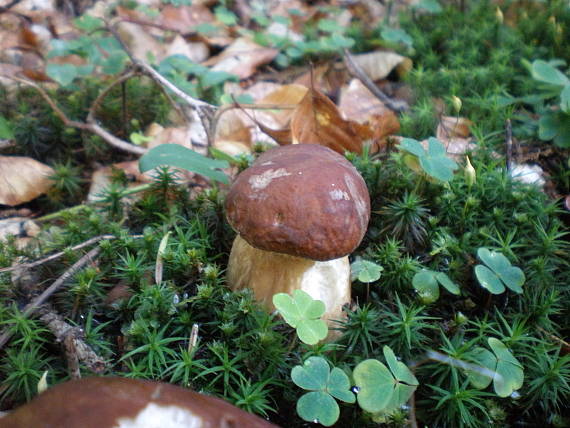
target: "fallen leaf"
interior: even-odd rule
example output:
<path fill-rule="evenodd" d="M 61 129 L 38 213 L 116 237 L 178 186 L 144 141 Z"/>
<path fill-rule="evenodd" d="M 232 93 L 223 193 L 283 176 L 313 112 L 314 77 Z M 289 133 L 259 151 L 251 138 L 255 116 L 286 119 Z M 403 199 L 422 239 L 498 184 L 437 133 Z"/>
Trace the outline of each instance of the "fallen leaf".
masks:
<path fill-rule="evenodd" d="M 468 119 L 462 117 L 446 116 L 441 116 L 440 121 L 437 127 L 436 134 L 436 138 L 443 140 L 454 138 L 468 138 L 471 134 L 470 128 L 474 123 Z"/>
<path fill-rule="evenodd" d="M 354 60 L 370 78 L 374 81 L 380 80 L 385 78 L 394 70 L 396 71 L 399 77 L 403 77 L 412 67 L 412 61 L 408 58 L 389 51 L 377 51 L 369 53 L 355 55 L 351 56 Z"/>
<path fill-rule="evenodd" d="M 217 56 L 212 57 L 202 64 L 214 67 L 210 68 L 215 71 L 223 71 L 237 75 L 240 79 L 244 79 L 248 78 L 254 74 L 259 66 L 271 62 L 279 52 L 277 49 L 263 47 L 244 37 L 241 37 L 237 39 Z"/>
<path fill-rule="evenodd" d="M 182 36 L 178 35 L 167 45 L 165 57 L 168 57 L 174 55 L 181 55 L 185 56 L 193 62 L 198 63 L 207 59 L 209 55 L 209 48 L 204 42 L 187 42 Z"/>
<path fill-rule="evenodd" d="M 365 87 L 359 79 L 352 79 L 347 86 L 344 86 L 341 90 L 338 107 L 345 119 L 357 121 L 363 123 L 367 121 L 373 116 L 382 115 L 390 110 L 373 94 Z"/>
<path fill-rule="evenodd" d="M 12 206 L 18 205 L 32 200 L 45 193 L 52 187 L 53 183 L 48 177 L 54 174 L 54 170 L 50 167 L 29 157 L 9 156 L 0 156 L 0 204 Z"/>
<path fill-rule="evenodd" d="M 343 154 L 346 150 L 361 154 L 364 139 L 369 136 L 369 132 L 363 137 L 364 128 L 353 122 L 344 120 L 336 106 L 327 96 L 315 89 L 310 89 L 296 108 L 291 120 L 291 132 L 293 143 L 321 144 Z"/>

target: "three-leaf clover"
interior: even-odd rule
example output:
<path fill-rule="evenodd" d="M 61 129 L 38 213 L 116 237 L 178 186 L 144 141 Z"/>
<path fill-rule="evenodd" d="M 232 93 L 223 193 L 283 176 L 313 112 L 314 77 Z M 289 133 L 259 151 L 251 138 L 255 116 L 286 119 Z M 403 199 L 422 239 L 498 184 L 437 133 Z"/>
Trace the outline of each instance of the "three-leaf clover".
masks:
<path fill-rule="evenodd" d="M 380 277 L 383 270 L 383 267 L 375 263 L 362 259 L 358 257 L 351 265 L 351 279 L 353 280 L 357 279 L 363 283 L 369 283 L 377 281 Z"/>
<path fill-rule="evenodd" d="M 325 304 L 319 300 L 315 300 L 308 294 L 301 290 L 295 290 L 292 297 L 285 293 L 278 293 L 273 296 L 273 303 L 288 324 L 296 329 L 299 339 L 303 342 L 310 345 L 316 344 L 327 336 L 328 328 L 325 322 L 319 318 L 325 313 Z"/>
<path fill-rule="evenodd" d="M 456 295 L 460 295 L 460 289 L 445 273 L 424 269 L 417 273 L 416 273 L 412 281 L 413 288 L 418 292 L 422 302 L 427 304 L 435 302 L 439 297 L 439 288 L 438 283 L 441 285 L 451 293 Z"/>
<path fill-rule="evenodd" d="M 297 412 L 302 419 L 312 422 L 317 422 L 325 426 L 332 426 L 338 419 L 340 411 L 337 403 L 334 398 L 349 403 L 355 403 L 355 397 L 350 388 L 350 382 L 348 376 L 341 369 L 334 367 L 331 372 L 329 364 L 324 358 L 314 356 L 307 359 L 302 366 L 296 366 L 292 369 L 291 378 L 296 385 L 306 390 L 311 391 L 301 396 L 297 403 Z"/>
<path fill-rule="evenodd" d="M 522 387 L 524 378 L 523 367 L 502 342 L 495 338 L 489 338 L 488 341 L 489 346 L 493 352 L 481 347 L 476 348 L 469 353 L 469 358 L 481 367 L 479 368 L 469 368 L 466 370 L 468 378 L 474 387 L 480 389 L 484 389 L 492 382 L 496 394 L 501 397 L 506 397 Z"/>
<path fill-rule="evenodd" d="M 504 255 L 499 252 L 491 251 L 485 248 L 479 248 L 477 252 L 478 257 L 486 265 L 479 265 L 475 266 L 475 274 L 480 284 L 486 289 L 493 294 L 502 294 L 505 290 L 505 286 L 517 293 L 522 293 L 522 286 L 525 281 L 525 276 L 522 270 L 517 267 L 513 267 L 508 259 Z"/>
<path fill-rule="evenodd" d="M 354 370 L 353 376 L 356 387 L 358 391 L 357 398 L 359 406 L 366 411 L 374 413 L 391 410 L 400 406 L 407 401 L 418 385 L 418 381 L 405 364 L 397 360 L 393 352 L 388 346 L 384 346 L 383 351 L 388 367 L 379 361 L 374 359 L 365 360 L 358 364 Z"/>
<path fill-rule="evenodd" d="M 428 141 L 428 147 L 426 151 L 421 143 L 414 139 L 408 138 L 404 138 L 400 144 L 400 148 L 410 153 L 416 157 L 419 164 L 426 174 L 439 180 L 445 182 L 450 181 L 453 177 L 453 171 L 458 168 L 456 162 L 446 156 L 446 150 L 443 144 L 434 137 L 430 137 Z"/>

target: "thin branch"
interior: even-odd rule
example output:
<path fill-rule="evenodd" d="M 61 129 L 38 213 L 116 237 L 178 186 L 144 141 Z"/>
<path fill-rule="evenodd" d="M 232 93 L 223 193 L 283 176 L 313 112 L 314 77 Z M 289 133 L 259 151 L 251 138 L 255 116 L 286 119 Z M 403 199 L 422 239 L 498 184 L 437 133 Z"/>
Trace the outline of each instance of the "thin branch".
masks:
<path fill-rule="evenodd" d="M 99 254 L 101 250 L 100 247 L 96 247 L 82 257 L 69 268 L 42 293 L 26 306 L 22 312 L 22 317 L 28 317 L 37 311 L 38 307 L 44 304 L 47 299 L 53 294 L 58 291 L 60 287 L 78 271 L 82 269 L 87 264 L 96 258 Z M 10 328 L 7 328 L 0 337 L 0 350 L 7 343 L 13 334 Z"/>
<path fill-rule="evenodd" d="M 512 152 L 513 146 L 512 131 L 512 127 L 510 119 L 507 119 L 506 124 L 506 142 L 505 140 L 506 148 L 506 166 L 507 172 L 510 172 L 512 168 Z"/>
<path fill-rule="evenodd" d="M 384 104 L 391 110 L 397 113 L 401 113 L 409 109 L 408 104 L 404 101 L 394 101 L 383 92 L 371 79 L 357 63 L 347 49 L 344 49 L 344 61 L 349 72 L 352 76 L 360 80 L 364 86 Z"/>
<path fill-rule="evenodd" d="M 27 269 L 36 267 L 49 262 L 60 258 L 70 251 L 76 251 L 85 247 L 89 246 L 102 240 L 107 240 L 116 239 L 116 236 L 112 235 L 101 235 L 92 238 L 84 242 L 69 248 L 64 251 L 61 251 L 32 262 L 18 264 L 10 267 L 0 269 L 0 273 L 9 272 L 19 269 L 25 268 Z"/>
<path fill-rule="evenodd" d="M 59 315 L 52 310 L 43 306 L 37 309 L 40 315 L 39 319 L 46 324 L 46 325 L 54 335 L 57 341 L 62 343 L 65 349 L 71 378 L 74 379 L 80 378 L 80 375 L 78 362 L 83 362 L 88 369 L 93 372 L 98 374 L 103 372 L 106 367 L 105 361 L 98 355 L 93 350 L 84 340 L 81 328 L 69 324 Z"/>
<path fill-rule="evenodd" d="M 0 13 L 2 13 L 6 12 L 13 7 L 21 2 L 23 0 L 12 0 L 11 2 L 4 6 L 0 6 Z"/>

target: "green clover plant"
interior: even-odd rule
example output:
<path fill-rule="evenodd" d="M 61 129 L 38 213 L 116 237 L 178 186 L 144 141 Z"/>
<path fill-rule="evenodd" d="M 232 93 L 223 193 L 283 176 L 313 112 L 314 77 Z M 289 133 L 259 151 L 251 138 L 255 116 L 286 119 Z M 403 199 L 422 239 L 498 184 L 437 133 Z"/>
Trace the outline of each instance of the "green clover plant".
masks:
<path fill-rule="evenodd" d="M 508 397 L 514 392 L 522 387 L 524 378 L 523 367 L 507 348 L 500 340 L 491 337 L 487 340 L 492 352 L 479 346 L 469 353 L 469 358 L 481 367 L 479 368 L 470 368 L 466 369 L 467 376 L 471 384 L 478 389 L 486 389 L 493 381 L 493 387 L 496 394 L 500 397 Z"/>
<path fill-rule="evenodd" d="M 356 399 L 353 392 L 350 389 L 351 385 L 348 377 L 344 371 L 335 367 L 331 370 L 329 364 L 324 358 L 314 356 L 307 359 L 302 366 L 296 366 L 292 369 L 291 378 L 296 385 L 306 390 L 310 391 L 299 398 L 297 402 L 297 412 L 302 419 L 311 422 L 319 423 L 325 426 L 331 426 L 338 420 L 340 412 L 336 399 L 349 403 L 354 403 Z"/>
<path fill-rule="evenodd" d="M 279 293 L 273 296 L 273 303 L 288 324 L 296 329 L 299 339 L 306 344 L 313 345 L 326 337 L 328 333 L 328 328 L 326 323 L 319 318 L 325 313 L 325 305 L 322 301 L 312 299 L 310 295 L 301 290 L 295 290 L 292 297 L 285 293 Z"/>
<path fill-rule="evenodd" d="M 383 351 L 388 367 L 379 361 L 374 359 L 370 359 L 363 361 L 356 366 L 353 373 L 354 381 L 356 386 L 358 403 L 363 410 L 373 413 L 388 412 L 397 408 L 404 404 L 411 396 L 419 384 L 416 378 L 404 363 L 398 361 L 394 353 L 388 346 L 384 346 Z"/>
<path fill-rule="evenodd" d="M 485 248 L 479 248 L 477 252 L 478 258 L 486 265 L 479 265 L 475 266 L 475 273 L 478 280 L 482 287 L 486 289 L 493 294 L 502 294 L 505 290 L 505 286 L 515 292 L 521 294 L 523 285 L 525 281 L 525 276 L 522 270 L 517 267 L 513 267 L 508 259 L 504 255 L 499 252 L 489 250 Z"/>
<path fill-rule="evenodd" d="M 351 265 L 351 278 L 354 282 L 355 279 L 363 283 L 369 283 L 374 282 L 380 279 L 383 267 L 373 262 L 366 260 L 364 260 L 359 257 L 358 256 Z"/>
<path fill-rule="evenodd" d="M 428 304 L 437 301 L 439 297 L 439 285 L 443 286 L 446 290 L 455 295 L 460 295 L 460 288 L 443 272 L 438 272 L 426 269 L 423 270 L 415 274 L 412 281 L 412 284 L 414 288 L 418 293 L 423 303 Z"/>
<path fill-rule="evenodd" d="M 404 138 L 399 147 L 410 154 L 405 157 L 406 163 L 414 170 L 418 170 L 417 165 L 419 165 L 427 175 L 441 181 L 445 182 L 450 181 L 453 177 L 453 173 L 458 167 L 455 161 L 447 157 L 445 147 L 437 138 L 431 137 L 428 140 L 428 147 L 426 151 L 421 143 L 414 139 L 410 138 Z"/>

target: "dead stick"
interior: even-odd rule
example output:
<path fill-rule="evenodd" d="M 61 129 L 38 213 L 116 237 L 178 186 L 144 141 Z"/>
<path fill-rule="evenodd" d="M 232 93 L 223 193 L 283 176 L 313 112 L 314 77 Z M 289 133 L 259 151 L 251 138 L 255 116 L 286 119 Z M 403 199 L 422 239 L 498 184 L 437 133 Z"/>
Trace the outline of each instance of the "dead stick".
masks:
<path fill-rule="evenodd" d="M 344 58 L 346 66 L 350 74 L 361 81 L 365 87 L 369 90 L 383 103 L 390 109 L 397 113 L 405 112 L 409 108 L 406 102 L 402 101 L 394 101 L 389 97 L 379 88 L 356 62 L 348 50 L 349 49 L 344 49 Z"/>
<path fill-rule="evenodd" d="M 510 119 L 506 119 L 506 166 L 507 172 L 510 172 L 512 167 L 512 148 L 513 144 L 512 135 L 512 127 Z"/>
<path fill-rule="evenodd" d="M 32 268 L 57 259 L 65 255 L 67 251 L 75 251 L 91 245 L 98 242 L 102 240 L 109 240 L 117 238 L 113 235 L 101 235 L 92 238 L 82 243 L 76 245 L 67 249 L 67 250 L 58 252 L 35 261 L 26 263 L 18 264 L 13 266 L 0 269 L 0 273 L 6 272 L 10 272 L 18 269 L 25 268 Z"/>
<path fill-rule="evenodd" d="M 95 373 L 100 373 L 104 371 L 106 365 L 104 360 L 98 355 L 93 350 L 88 344 L 83 341 L 81 328 L 68 324 L 60 315 L 51 310 L 43 306 L 37 309 L 40 315 L 39 319 L 46 324 L 46 325 L 54 335 L 58 342 L 64 344 L 68 360 L 70 361 L 71 373 L 71 378 L 79 378 L 79 371 L 73 367 L 78 366 L 74 361 L 82 361 L 88 369 Z"/>
<path fill-rule="evenodd" d="M 39 306 L 43 305 L 48 298 L 54 293 L 71 277 L 88 263 L 98 256 L 101 250 L 100 247 L 96 247 L 82 257 L 68 269 L 42 293 L 26 306 L 22 312 L 22 317 L 28 317 L 36 311 Z M 0 337 L 0 350 L 6 344 L 13 334 L 8 327 Z"/>

